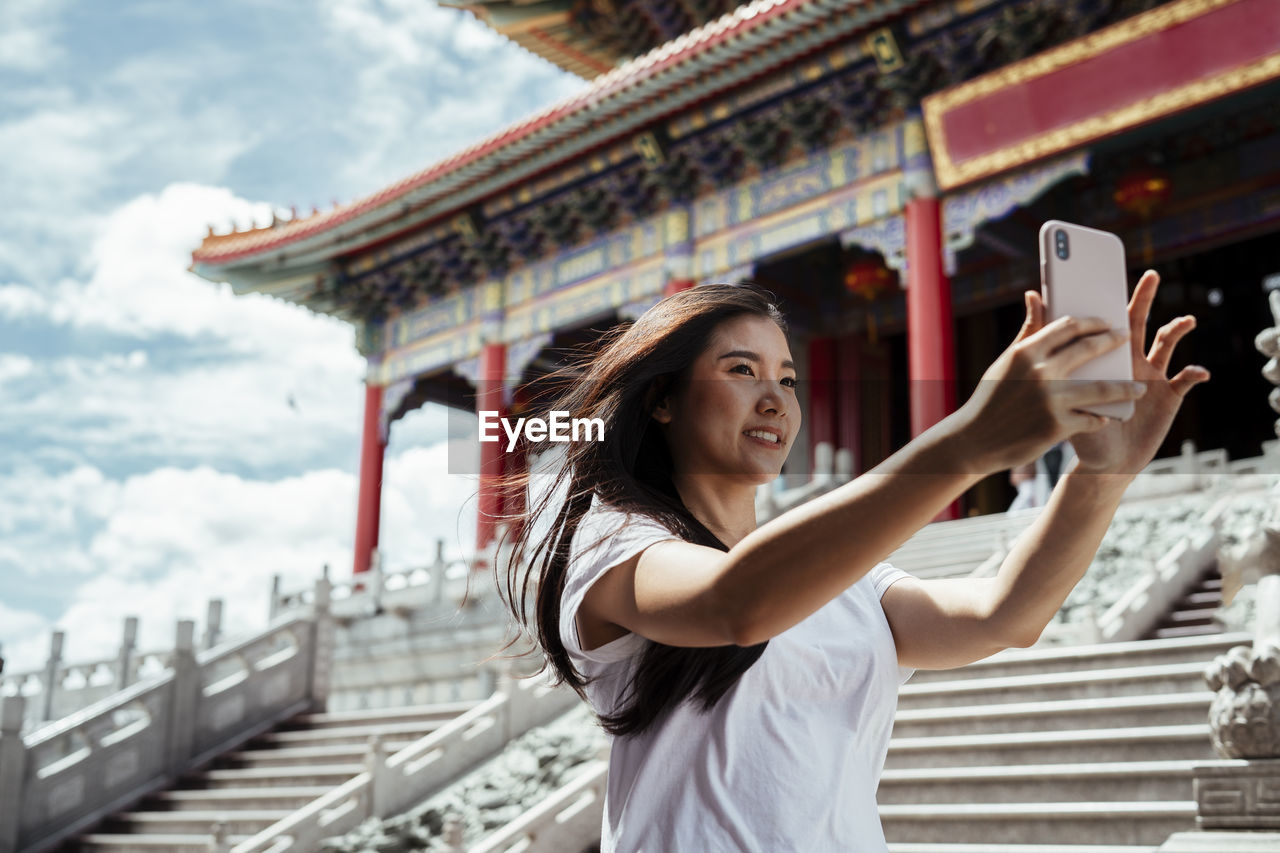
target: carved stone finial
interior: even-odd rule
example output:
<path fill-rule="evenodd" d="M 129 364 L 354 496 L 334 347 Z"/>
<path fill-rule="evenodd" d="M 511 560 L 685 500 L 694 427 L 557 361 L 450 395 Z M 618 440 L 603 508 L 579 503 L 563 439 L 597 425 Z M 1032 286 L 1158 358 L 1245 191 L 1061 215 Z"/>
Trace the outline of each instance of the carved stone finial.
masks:
<path fill-rule="evenodd" d="M 1225 758 L 1272 758 L 1280 756 L 1280 645 L 1271 642 L 1254 648 L 1239 646 L 1216 658 L 1206 672 L 1205 677 L 1215 695 L 1210 708 L 1211 737 L 1215 750 Z"/>

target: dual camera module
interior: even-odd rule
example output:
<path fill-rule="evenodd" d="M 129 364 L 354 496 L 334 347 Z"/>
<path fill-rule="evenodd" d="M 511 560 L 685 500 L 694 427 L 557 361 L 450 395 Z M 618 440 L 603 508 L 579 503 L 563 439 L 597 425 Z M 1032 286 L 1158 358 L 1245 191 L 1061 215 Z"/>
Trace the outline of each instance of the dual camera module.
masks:
<path fill-rule="evenodd" d="M 1062 229 L 1057 229 L 1054 233 L 1054 239 L 1056 255 L 1059 259 L 1066 260 L 1069 256 L 1069 251 L 1068 236 L 1066 231 Z"/>

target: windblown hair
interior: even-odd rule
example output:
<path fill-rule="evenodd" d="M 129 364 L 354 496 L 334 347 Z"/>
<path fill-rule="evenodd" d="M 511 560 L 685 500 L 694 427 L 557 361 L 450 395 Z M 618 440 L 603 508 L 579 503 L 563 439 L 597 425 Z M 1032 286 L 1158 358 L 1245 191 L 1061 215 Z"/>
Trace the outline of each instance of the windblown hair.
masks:
<path fill-rule="evenodd" d="M 710 343 L 712 333 L 723 321 L 746 315 L 769 318 L 786 333 L 786 322 L 768 292 L 751 285 L 701 285 L 664 298 L 629 326 L 619 326 L 602 335 L 595 348 L 555 374 L 551 408 L 577 418 L 599 418 L 605 423 L 604 440 L 565 443 L 566 455 L 555 470 L 537 474 L 555 485 L 532 497 L 529 509 L 509 517 L 513 546 L 504 577 L 497 578 L 504 602 L 523 629 L 535 638 L 544 655 L 542 671 L 550 664 L 560 683 L 567 683 L 584 698 L 585 677 L 573 666 L 558 631 L 572 539 L 594 496 L 618 510 L 652 519 L 686 541 L 727 551 L 727 547 L 686 508 L 672 483 L 673 461 L 664 437 L 652 415 L 656 404 L 688 381 L 689 367 Z M 761 655 L 767 645 L 685 648 L 646 641 L 619 710 L 600 719 L 605 730 L 615 735 L 639 735 L 686 699 L 693 699 L 704 712 L 711 709 Z M 501 485 L 509 500 L 520 500 L 532 475 L 526 472 L 507 476 Z M 532 594 L 534 606 L 532 626 L 527 605 Z"/>

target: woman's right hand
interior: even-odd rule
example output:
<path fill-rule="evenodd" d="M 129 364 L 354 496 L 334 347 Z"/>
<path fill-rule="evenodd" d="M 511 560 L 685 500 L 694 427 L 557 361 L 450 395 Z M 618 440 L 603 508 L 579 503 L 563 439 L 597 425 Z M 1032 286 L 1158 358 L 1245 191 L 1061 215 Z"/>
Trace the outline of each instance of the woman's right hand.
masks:
<path fill-rule="evenodd" d="M 1080 407 L 1138 399 L 1146 389 L 1141 382 L 1096 380 L 1086 381 L 1066 379 L 1081 365 L 1128 342 L 1128 330 L 1112 330 L 1104 319 L 1064 317 L 1046 325 L 1039 293 L 1028 291 L 1025 295 L 1027 318 L 1013 342 L 987 369 L 970 399 L 958 411 L 975 467 L 984 475 L 999 472 L 1034 460 L 1053 445 L 1075 434 L 1097 430 L 1107 423 L 1106 417 L 1081 411 Z"/>

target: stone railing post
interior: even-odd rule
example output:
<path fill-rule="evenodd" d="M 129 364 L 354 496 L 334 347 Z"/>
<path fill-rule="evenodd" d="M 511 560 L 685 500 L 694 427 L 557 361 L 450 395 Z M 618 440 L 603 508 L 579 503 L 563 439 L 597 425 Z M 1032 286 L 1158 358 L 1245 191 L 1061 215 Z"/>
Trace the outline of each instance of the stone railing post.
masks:
<path fill-rule="evenodd" d="M 20 826 L 20 817 L 23 813 L 22 797 L 26 758 L 25 746 L 21 735 L 25 712 L 25 699 L 22 695 L 0 697 L 0 853 L 16 853 Z"/>
<path fill-rule="evenodd" d="M 274 621 L 280 610 L 281 585 L 282 581 L 281 575 L 275 574 L 272 578 L 272 582 L 269 605 L 268 622 Z"/>
<path fill-rule="evenodd" d="M 335 628 L 331 607 L 331 583 L 328 577 L 328 566 L 326 565 L 322 576 L 315 585 L 312 621 L 312 634 L 310 670 L 310 695 L 313 709 L 318 712 L 326 709 L 330 691 Z"/>
<path fill-rule="evenodd" d="M 369 776 L 369 792 L 366 802 L 368 810 L 366 817 L 384 818 L 389 816 L 392 810 L 389 786 L 390 781 L 387 765 L 387 747 L 382 737 L 375 733 L 369 737 L 364 760 L 365 769 Z"/>
<path fill-rule="evenodd" d="M 133 683 L 135 675 L 134 668 L 134 657 L 136 650 L 138 626 L 138 618 L 131 616 L 125 619 L 122 641 L 117 663 L 116 680 L 116 689 L 121 691 Z"/>
<path fill-rule="evenodd" d="M 432 580 L 435 585 L 433 592 L 433 601 L 438 604 L 443 601 L 446 576 L 446 565 L 444 555 L 445 540 L 439 537 L 436 541 L 436 553 L 434 565 L 432 571 Z"/>
<path fill-rule="evenodd" d="M 208 650 L 216 646 L 221 637 L 222 629 L 223 601 L 219 599 L 211 599 L 208 604 L 205 632 L 202 645 L 203 649 Z"/>
<path fill-rule="evenodd" d="M 51 638 L 51 646 L 49 658 L 46 664 L 43 682 L 43 689 L 41 715 L 38 721 L 45 722 L 53 720 L 54 708 L 54 697 L 60 685 L 59 671 L 62 663 L 62 655 L 65 637 L 65 631 L 54 631 Z"/>
<path fill-rule="evenodd" d="M 202 680 L 195 654 L 195 624 L 193 620 L 180 620 L 176 623 L 175 644 L 171 663 L 173 674 L 171 699 L 169 711 L 168 752 L 165 768 L 172 779 L 176 779 L 193 755 L 197 712 L 202 690 Z"/>

